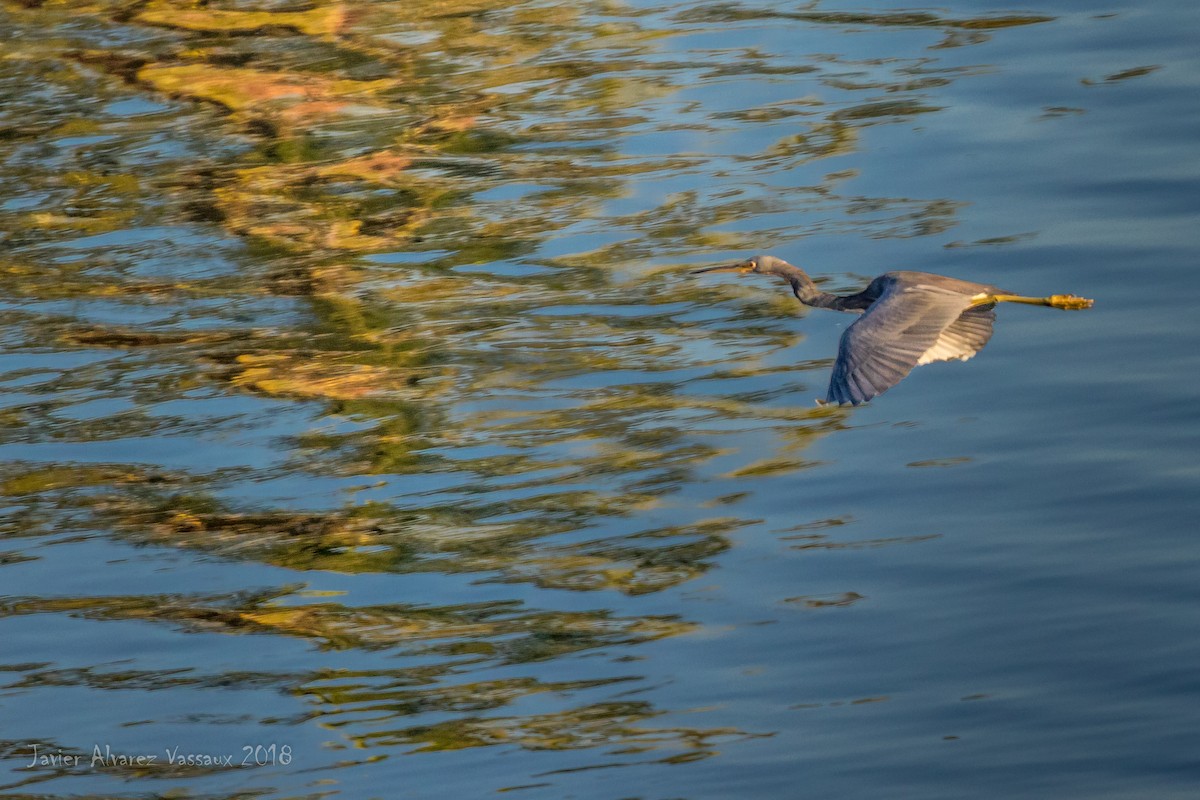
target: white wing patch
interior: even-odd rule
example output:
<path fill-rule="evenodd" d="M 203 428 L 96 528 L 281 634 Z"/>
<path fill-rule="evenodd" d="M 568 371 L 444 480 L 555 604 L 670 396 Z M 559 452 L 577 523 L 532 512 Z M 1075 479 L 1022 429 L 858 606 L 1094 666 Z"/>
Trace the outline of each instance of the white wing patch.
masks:
<path fill-rule="evenodd" d="M 960 345 L 939 339 L 937 344 L 925 352 L 917 362 L 918 366 L 940 361 L 956 359 L 966 361 L 975 355 L 979 350 L 975 349 L 965 350 Z"/>
<path fill-rule="evenodd" d="M 941 332 L 937 341 L 917 360 L 917 366 L 939 361 L 957 359 L 963 361 L 970 359 L 987 343 L 991 336 L 994 312 L 991 306 L 982 306 L 969 309 Z"/>

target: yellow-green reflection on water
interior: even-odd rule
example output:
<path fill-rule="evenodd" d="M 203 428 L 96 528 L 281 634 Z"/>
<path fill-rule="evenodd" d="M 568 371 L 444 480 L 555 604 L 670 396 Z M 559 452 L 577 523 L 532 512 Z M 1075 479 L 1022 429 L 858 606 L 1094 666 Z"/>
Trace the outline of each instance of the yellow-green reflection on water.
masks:
<path fill-rule="evenodd" d="M 714 763 L 725 748 L 766 741 L 785 727 L 778 713 L 887 700 L 904 713 L 905 693 L 878 685 L 820 693 L 808 656 L 847 676 L 837 619 L 871 612 L 887 581 L 846 572 L 847 555 L 933 548 L 966 522 L 891 512 L 878 455 L 852 480 L 882 486 L 862 528 L 815 448 L 856 428 L 848 412 L 815 407 L 833 351 L 809 342 L 792 297 L 739 283 L 701 284 L 683 270 L 735 252 L 801 246 L 801 240 L 876 241 L 1019 246 L 1037 237 L 1025 229 L 954 233 L 974 196 L 948 179 L 905 192 L 877 191 L 868 154 L 895 127 L 931 126 L 964 113 L 963 84 L 995 71 L 972 47 L 1053 27 L 1055 13 L 692 4 L 657 6 L 441 0 L 435 3 L 121 3 L 23 0 L 0 9 L 0 332 L 1 572 L 37 576 L 0 593 L 0 622 L 44 652 L 2 656 L 4 695 L 49 709 L 5 722 L 3 787 L 78 796 L 372 796 L 407 775 L 417 796 L 475 789 L 641 797 L 641 787 L 557 782 L 567 775 Z M 136 752 L 162 744 L 225 752 L 264 741 L 292 742 L 294 763 L 91 769 L 25 764 L 31 749 L 88 755 L 99 740 Z M 817 632 L 809 646 L 737 663 L 729 630 L 781 628 L 795 611 Z M 966 448 L 900 458 L 899 470 L 932 482 L 988 464 Z M 720 574 L 734 556 L 749 574 L 788 555 L 816 565 L 781 592 Z M 707 771 L 647 783 L 646 797 L 724 792 Z M 1157 66 L 1089 65 L 1090 85 L 1149 82 Z M 459 750 L 507 754 L 507 767 L 469 761 L 436 760 Z M 1033 107 L 1071 119 L 1081 110 L 1049 97 Z M 784 664 L 794 673 L 768 675 L 775 693 L 742 687 Z M 860 276 L 835 272 L 828 289 L 861 287 Z M 933 508 L 941 486 L 919 484 Z"/>

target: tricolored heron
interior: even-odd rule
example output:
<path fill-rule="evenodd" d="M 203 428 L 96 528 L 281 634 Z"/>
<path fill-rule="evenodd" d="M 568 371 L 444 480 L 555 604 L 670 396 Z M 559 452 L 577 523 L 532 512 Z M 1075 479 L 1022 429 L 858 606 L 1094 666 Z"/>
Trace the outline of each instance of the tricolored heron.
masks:
<path fill-rule="evenodd" d="M 761 255 L 733 264 L 694 270 L 692 274 L 723 271 L 779 276 L 789 282 L 796 297 L 808 306 L 863 314 L 843 333 L 825 402 L 857 405 L 866 402 L 900 382 L 915 366 L 943 360 L 968 360 L 984 346 L 991 337 L 995 305 L 1004 301 L 1073 310 L 1092 307 L 1094 301 L 1072 295 L 1054 295 L 1042 298 L 1013 295 L 992 286 L 928 273 L 911 271 L 888 272 L 874 279 L 864 290 L 844 297 L 822 292 L 803 270 L 775 256 Z"/>

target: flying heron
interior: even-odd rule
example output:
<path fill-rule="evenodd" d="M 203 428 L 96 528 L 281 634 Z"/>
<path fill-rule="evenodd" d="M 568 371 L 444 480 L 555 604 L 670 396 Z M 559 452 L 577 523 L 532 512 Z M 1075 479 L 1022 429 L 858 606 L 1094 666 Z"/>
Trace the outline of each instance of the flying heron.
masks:
<path fill-rule="evenodd" d="M 840 297 L 820 290 L 803 270 L 775 256 L 761 255 L 737 263 L 695 270 L 691 274 L 724 271 L 778 276 L 789 282 L 796 297 L 808 306 L 863 314 L 843 332 L 826 399 L 827 403 L 859 405 L 866 402 L 900 382 L 915 366 L 950 359 L 968 360 L 991 339 L 995 304 L 1007 301 L 1070 310 L 1090 308 L 1094 301 L 1072 295 L 1054 295 L 1042 298 L 1013 295 L 992 286 L 923 272 L 897 271 L 881 274 L 859 293 Z"/>

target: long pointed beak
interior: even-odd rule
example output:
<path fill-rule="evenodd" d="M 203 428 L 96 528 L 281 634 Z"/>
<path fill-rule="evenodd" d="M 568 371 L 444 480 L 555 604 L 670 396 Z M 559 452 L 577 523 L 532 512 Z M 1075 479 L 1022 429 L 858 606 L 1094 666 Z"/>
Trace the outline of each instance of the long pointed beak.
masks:
<path fill-rule="evenodd" d="M 750 261 L 743 261 L 732 264 L 710 267 L 689 271 L 691 275 L 713 272 L 737 272 L 745 274 L 754 270 L 754 264 Z"/>

